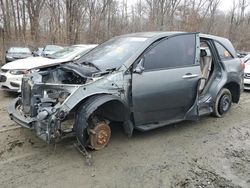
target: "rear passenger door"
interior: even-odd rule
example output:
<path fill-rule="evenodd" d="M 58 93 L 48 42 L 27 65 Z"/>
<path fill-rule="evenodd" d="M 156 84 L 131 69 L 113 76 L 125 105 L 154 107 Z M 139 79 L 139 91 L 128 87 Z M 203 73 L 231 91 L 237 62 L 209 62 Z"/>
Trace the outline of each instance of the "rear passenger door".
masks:
<path fill-rule="evenodd" d="M 132 96 L 134 116 L 134 120 L 137 125 L 157 122 L 167 120 L 172 121 L 184 119 L 186 114 L 192 107 L 196 100 L 197 92 L 197 87 L 200 76 L 200 69 L 198 57 L 199 57 L 199 38 L 197 34 L 183 34 L 169 38 L 166 38 L 153 44 L 142 56 L 134 67 L 134 72 L 132 76 Z"/>

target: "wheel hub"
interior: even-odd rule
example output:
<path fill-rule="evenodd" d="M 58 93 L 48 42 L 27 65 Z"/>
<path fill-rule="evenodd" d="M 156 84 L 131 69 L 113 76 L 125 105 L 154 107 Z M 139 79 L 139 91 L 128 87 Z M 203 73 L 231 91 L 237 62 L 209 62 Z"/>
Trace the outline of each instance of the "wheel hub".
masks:
<path fill-rule="evenodd" d="M 229 98 L 226 96 L 223 97 L 221 103 L 222 101 L 222 108 L 224 112 L 228 110 L 229 106 Z"/>
<path fill-rule="evenodd" d="M 111 134 L 111 130 L 109 126 L 106 122 L 99 122 L 97 123 L 96 123 L 94 128 L 90 130 L 90 137 L 89 135 L 90 140 L 90 144 L 91 148 L 96 149 L 94 150 L 99 150 L 104 148 L 108 143 L 110 139 Z"/>

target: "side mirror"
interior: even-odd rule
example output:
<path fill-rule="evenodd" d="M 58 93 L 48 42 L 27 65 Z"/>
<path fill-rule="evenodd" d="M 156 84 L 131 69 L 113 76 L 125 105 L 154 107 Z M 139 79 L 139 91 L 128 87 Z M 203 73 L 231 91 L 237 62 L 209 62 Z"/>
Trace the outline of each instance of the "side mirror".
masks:
<path fill-rule="evenodd" d="M 144 58 L 140 59 L 139 63 L 137 65 L 133 71 L 133 72 L 138 74 L 142 74 L 142 72 L 143 72 L 145 68 L 143 67 L 144 59 L 142 59 Z"/>

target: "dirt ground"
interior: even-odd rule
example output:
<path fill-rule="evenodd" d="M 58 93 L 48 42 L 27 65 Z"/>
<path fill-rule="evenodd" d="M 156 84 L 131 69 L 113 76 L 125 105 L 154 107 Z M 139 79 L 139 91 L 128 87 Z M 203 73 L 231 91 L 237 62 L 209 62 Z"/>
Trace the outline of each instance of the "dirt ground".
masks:
<path fill-rule="evenodd" d="M 21 128 L 11 121 L 10 121 L 6 112 L 6 107 L 15 96 L 0 91 L 0 187 L 83 187 L 138 188 L 143 187 L 156 188 L 181 187 L 214 188 L 223 187 L 227 188 L 236 187 L 250 188 L 250 93 L 244 92 L 241 99 L 240 104 L 232 106 L 231 111 L 223 118 L 204 117 L 199 122 L 184 122 L 168 126 L 145 133 L 136 132 L 131 138 L 127 138 L 122 132 L 121 128 L 117 126 L 112 126 L 112 136 L 111 141 L 107 148 L 98 152 L 90 151 L 93 162 L 92 166 L 85 165 L 85 158 L 74 148 L 75 138 L 66 139 L 55 145 L 48 145 L 39 139 L 29 130 Z"/>

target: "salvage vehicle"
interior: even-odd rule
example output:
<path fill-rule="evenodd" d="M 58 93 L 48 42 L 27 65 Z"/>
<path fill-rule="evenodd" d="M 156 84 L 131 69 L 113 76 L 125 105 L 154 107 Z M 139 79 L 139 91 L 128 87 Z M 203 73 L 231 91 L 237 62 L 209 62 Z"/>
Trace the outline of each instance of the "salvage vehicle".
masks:
<path fill-rule="evenodd" d="M 90 44 L 86 45 L 82 44 L 83 45 L 76 45 L 68 47 L 66 47 L 59 51 L 46 57 L 32 57 L 24 59 L 17 60 L 13 62 L 8 63 L 1 67 L 0 74 L 0 89 L 15 92 L 21 92 L 21 83 L 23 75 L 33 71 L 41 68 L 55 66 L 55 65 L 70 61 L 79 59 L 82 56 L 90 50 L 97 46 L 96 44 Z"/>
<path fill-rule="evenodd" d="M 27 47 L 11 47 L 6 51 L 5 58 L 5 63 L 6 63 L 20 59 L 27 58 L 27 57 L 31 57 L 33 56 L 31 50 Z"/>
<path fill-rule="evenodd" d="M 231 42 L 227 39 L 219 37 L 197 33 L 177 32 L 148 32 L 129 34 L 115 37 L 103 43 L 85 55 L 76 62 L 59 65 L 53 69 L 42 70 L 24 76 L 22 84 L 22 96 L 14 100 L 8 108 L 9 117 L 22 126 L 33 130 L 42 139 L 51 144 L 69 133 L 75 134 L 82 147 L 89 147 L 95 150 L 99 150 L 107 146 L 111 136 L 110 122 L 121 122 L 126 134 L 131 136 L 134 129 L 146 131 L 185 120 L 198 120 L 200 116 L 212 114 L 217 117 L 222 117 L 229 111 L 231 104 L 239 102 L 243 84 L 243 65 L 239 59 Z M 72 120 L 73 124 L 65 124 L 66 120 Z"/>

